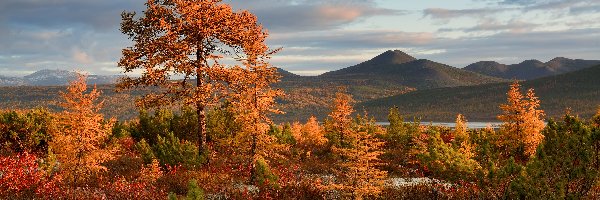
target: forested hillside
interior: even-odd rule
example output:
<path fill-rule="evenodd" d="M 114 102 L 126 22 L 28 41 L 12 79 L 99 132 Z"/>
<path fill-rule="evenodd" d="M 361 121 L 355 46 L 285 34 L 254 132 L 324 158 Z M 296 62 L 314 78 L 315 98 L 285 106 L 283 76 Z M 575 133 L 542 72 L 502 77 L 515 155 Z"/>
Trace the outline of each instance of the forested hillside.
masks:
<path fill-rule="evenodd" d="M 421 90 L 402 95 L 378 99 L 361 103 L 357 106 L 363 107 L 378 118 L 385 118 L 385 113 L 390 107 L 397 106 L 405 114 L 411 117 L 419 117 L 426 121 L 450 121 L 456 113 L 462 113 L 472 120 L 495 121 L 500 111 L 497 105 L 505 100 L 505 92 L 508 88 L 508 84 L 502 83 L 475 86 Z M 522 82 L 525 87 L 534 88 L 542 101 L 541 108 L 551 117 L 560 117 L 568 108 L 574 114 L 584 117 L 591 117 L 595 112 L 596 108 L 600 103 L 600 65 L 564 74 Z"/>

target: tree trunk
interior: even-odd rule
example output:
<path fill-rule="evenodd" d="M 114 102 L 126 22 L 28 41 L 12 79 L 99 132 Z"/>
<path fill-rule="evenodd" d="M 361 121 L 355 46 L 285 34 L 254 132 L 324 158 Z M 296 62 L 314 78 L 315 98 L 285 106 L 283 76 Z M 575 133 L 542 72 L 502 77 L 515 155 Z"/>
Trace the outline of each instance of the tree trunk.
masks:
<path fill-rule="evenodd" d="M 198 128 L 197 132 L 198 138 L 198 152 L 201 156 L 205 150 L 206 138 L 206 122 L 205 124 L 206 118 L 204 108 L 204 106 L 199 103 L 197 105 L 197 110 L 196 110 L 198 117 Z"/>
<path fill-rule="evenodd" d="M 250 177 L 249 182 L 250 186 L 254 182 L 255 178 L 255 162 L 254 158 L 256 154 L 257 144 L 257 136 L 258 132 L 257 128 L 259 120 L 256 117 L 253 122 L 254 124 L 254 130 L 252 136 L 252 141 L 250 155 Z M 254 103 L 254 109 L 256 110 L 258 109 L 257 105 L 258 101 L 257 97 L 258 98 L 256 89 L 255 87 L 253 103 Z"/>
<path fill-rule="evenodd" d="M 198 139 L 198 150 L 199 156 L 203 154 L 205 150 L 206 138 L 206 125 L 205 106 L 199 101 L 201 100 L 196 99 L 196 110 L 198 118 L 198 127 L 197 131 Z M 201 38 L 197 46 L 196 55 L 196 62 L 197 60 L 196 67 L 196 88 L 200 88 L 202 86 L 204 77 L 201 69 L 204 62 L 205 61 L 201 50 L 203 49 L 202 40 Z"/>

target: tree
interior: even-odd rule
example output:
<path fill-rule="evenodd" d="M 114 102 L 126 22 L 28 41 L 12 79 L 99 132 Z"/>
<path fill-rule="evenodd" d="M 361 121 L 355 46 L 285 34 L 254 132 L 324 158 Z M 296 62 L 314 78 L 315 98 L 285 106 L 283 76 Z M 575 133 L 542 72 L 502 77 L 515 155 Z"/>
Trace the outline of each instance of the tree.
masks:
<path fill-rule="evenodd" d="M 341 147 L 345 145 L 345 141 L 344 137 L 349 134 L 352 122 L 352 118 L 350 116 L 354 111 L 352 104 L 354 101 L 350 95 L 344 93 L 338 92 L 334 100 L 331 113 L 329 113 L 329 119 L 325 123 L 325 130 L 329 135 L 329 140 L 333 146 Z"/>
<path fill-rule="evenodd" d="M 464 141 L 464 140 L 468 140 L 469 136 L 467 130 L 468 132 L 468 127 L 466 119 L 462 114 L 458 114 L 456 118 L 455 124 L 454 135 L 455 140 Z"/>
<path fill-rule="evenodd" d="M 118 64 L 127 73 L 137 69 L 142 69 L 141 77 L 124 77 L 117 85 L 119 89 L 128 89 L 142 87 L 155 86 L 161 88 L 158 92 L 145 95 L 142 99 L 138 100 L 137 105 L 141 107 L 158 107 L 174 103 L 182 103 L 189 106 L 194 106 L 198 115 L 197 143 L 199 152 L 203 152 L 206 141 L 206 125 L 205 108 L 215 104 L 226 95 L 228 83 L 238 81 L 230 78 L 229 74 L 230 70 L 218 61 L 225 56 L 236 59 L 242 59 L 244 53 L 248 60 L 254 60 L 266 53 L 268 49 L 263 40 L 268 35 L 258 23 L 255 16 L 247 11 L 234 12 L 230 6 L 222 3 L 218 0 L 197 1 L 193 0 L 147 0 L 146 9 L 141 17 L 136 19 L 136 12 L 124 12 L 122 16 L 121 31 L 134 41 L 134 46 L 123 49 L 121 58 Z"/>
<path fill-rule="evenodd" d="M 536 97 L 533 89 L 528 89 L 526 96 L 523 96 L 520 90 L 521 85 L 517 82 L 515 82 L 511 85 L 507 95 L 507 103 L 499 106 L 503 110 L 503 114 L 499 115 L 498 119 L 504 122 L 501 126 L 500 130 L 503 137 L 498 145 L 502 146 L 507 151 L 506 154 L 515 156 L 518 161 L 524 162 L 534 155 L 538 146 L 542 141 L 544 137 L 540 132 L 545 126 L 545 124 L 542 118 L 545 116 L 543 110 L 539 110 L 540 100 Z"/>
<path fill-rule="evenodd" d="M 475 156 L 473 144 L 471 142 L 468 130 L 467 120 L 466 119 L 462 114 L 458 114 L 456 120 L 454 134 L 454 143 L 458 145 L 455 145 L 460 147 L 459 152 L 466 156 L 469 160 Z"/>
<path fill-rule="evenodd" d="M 545 135 L 545 139 L 538 150 L 537 155 L 532 161 L 527 164 L 527 171 L 526 175 L 519 178 L 511 186 L 511 191 L 512 195 L 523 197 L 526 199 L 538 198 L 547 199 L 580 199 L 585 198 L 588 193 L 597 183 L 600 174 L 595 166 L 595 152 L 592 143 L 592 128 L 585 122 L 567 113 L 561 122 L 557 122 L 550 120 L 547 127 L 541 132 Z"/>
<path fill-rule="evenodd" d="M 292 133 L 296 141 L 296 145 L 305 152 L 306 152 L 306 156 L 310 156 L 310 152 L 315 151 L 318 147 L 322 146 L 327 142 L 327 138 L 324 137 L 324 133 L 321 126 L 319 124 L 316 117 L 311 116 L 304 125 L 297 123 L 296 122 L 292 128 Z"/>
<path fill-rule="evenodd" d="M 47 153 L 48 142 L 52 140 L 52 136 L 56 131 L 56 127 L 54 121 L 54 115 L 46 109 L 40 108 L 24 111 L 4 111 L 0 110 L 0 144 L 2 144 L 0 148 L 0 154 L 9 154 L 25 152 L 41 155 Z"/>
<path fill-rule="evenodd" d="M 258 160 L 274 156 L 274 150 L 280 148 L 275 142 L 276 138 L 268 134 L 269 126 L 272 122 L 269 115 L 273 113 L 283 113 L 275 108 L 275 98 L 284 95 L 281 90 L 272 88 L 270 85 L 279 81 L 279 76 L 277 72 L 277 68 L 273 67 L 266 61 L 269 57 L 265 55 L 256 55 L 262 52 L 247 52 L 248 57 L 244 62 L 244 67 L 236 66 L 232 68 L 231 79 L 236 80 L 231 86 L 231 94 L 228 100 L 236 110 L 234 110 L 236 121 L 242 128 L 240 136 L 240 140 L 249 145 L 248 149 L 250 161 L 250 183 L 253 184 L 255 177 L 255 167 Z M 276 52 L 272 51 L 269 55 Z M 264 38 L 259 39 L 264 41 Z"/>
<path fill-rule="evenodd" d="M 380 194 L 382 190 L 384 181 L 388 173 L 377 168 L 382 164 L 379 157 L 383 153 L 381 149 L 385 143 L 373 136 L 377 134 L 381 134 L 381 132 L 369 133 L 369 126 L 374 125 L 365 118 L 358 117 L 355 129 L 347 132 L 348 143 L 348 147 L 334 147 L 334 151 L 340 154 L 343 159 L 340 165 L 341 169 L 337 174 L 340 179 L 340 183 L 331 185 L 331 188 L 342 190 L 344 194 L 354 199 L 361 199 L 366 196 L 376 196 Z"/>
<path fill-rule="evenodd" d="M 108 141 L 112 131 L 114 120 L 105 121 L 103 115 L 98 113 L 103 102 L 96 103 L 97 98 L 101 95 L 95 86 L 89 93 L 85 93 L 87 88 L 85 75 L 78 75 L 77 79 L 71 82 L 66 92 L 60 92 L 60 96 L 65 100 L 59 104 L 64 110 L 58 117 L 58 122 L 59 132 L 54 136 L 50 145 L 60 163 L 63 170 L 67 172 L 67 179 L 76 184 L 90 176 L 107 169 L 100 164 L 114 157 L 115 150 L 109 146 Z"/>

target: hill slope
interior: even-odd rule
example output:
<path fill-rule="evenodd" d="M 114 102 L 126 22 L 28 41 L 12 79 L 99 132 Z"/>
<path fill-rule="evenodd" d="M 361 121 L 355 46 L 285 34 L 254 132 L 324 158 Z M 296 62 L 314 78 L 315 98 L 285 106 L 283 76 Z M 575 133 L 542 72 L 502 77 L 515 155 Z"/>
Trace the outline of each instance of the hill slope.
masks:
<path fill-rule="evenodd" d="M 527 60 L 518 64 L 508 65 L 502 64 L 492 61 L 482 61 L 471 64 L 465 67 L 464 69 L 486 75 L 508 79 L 530 80 L 532 79 L 560 74 L 581 69 L 600 64 L 600 60 L 590 60 L 572 59 L 561 57 L 557 57 L 545 63 L 537 60 Z"/>
<path fill-rule="evenodd" d="M 506 93 L 509 87 L 509 83 L 497 83 L 484 85 L 449 88 L 441 88 L 417 91 L 405 94 L 388 97 L 360 103 L 357 107 L 363 107 L 374 115 L 380 120 L 384 120 L 390 107 L 398 106 L 402 112 L 411 117 L 421 117 L 426 121 L 432 120 L 437 121 L 453 121 L 457 113 L 463 113 L 470 121 L 485 120 L 496 120 L 496 116 L 502 112 L 498 106 L 506 101 Z M 600 69 L 600 65 L 555 76 L 541 78 L 522 82 L 523 88 L 533 88 L 541 101 L 541 108 L 551 117 L 561 116 L 567 108 L 572 108 L 572 113 L 587 117 L 592 116 L 600 104 Z"/>

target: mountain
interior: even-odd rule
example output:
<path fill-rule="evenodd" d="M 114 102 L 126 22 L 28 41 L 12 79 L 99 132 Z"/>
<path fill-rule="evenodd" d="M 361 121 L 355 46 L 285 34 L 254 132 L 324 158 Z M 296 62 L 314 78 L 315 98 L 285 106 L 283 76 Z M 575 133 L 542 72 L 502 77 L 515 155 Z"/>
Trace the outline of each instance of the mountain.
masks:
<path fill-rule="evenodd" d="M 277 68 L 277 71 L 281 77 L 281 79 L 285 79 L 294 78 L 300 77 L 300 75 L 295 74 L 280 68 Z"/>
<path fill-rule="evenodd" d="M 25 81 L 23 79 L 15 77 L 12 77 L 0 76 L 0 86 L 18 86 L 25 85 Z"/>
<path fill-rule="evenodd" d="M 323 74 L 318 76 L 300 76 L 292 78 L 284 78 L 274 86 L 283 89 L 287 95 L 279 101 L 280 107 L 287 114 L 277 117 L 281 121 L 288 121 L 305 120 L 312 115 L 322 118 L 326 116 L 330 110 L 329 106 L 336 92 L 342 91 L 349 92 L 357 102 L 362 102 L 390 96 L 408 93 L 418 90 L 435 88 L 448 87 L 504 82 L 508 80 L 487 76 L 424 59 L 417 59 L 399 50 L 390 50 L 359 64 Z"/>
<path fill-rule="evenodd" d="M 479 74 L 432 61 L 424 59 L 417 59 L 400 51 L 396 50 L 394 51 L 388 51 L 360 64 L 334 71 L 325 73 L 319 76 L 320 78 L 333 80 L 338 79 L 376 79 L 385 80 L 386 82 L 420 89 L 474 85 L 489 83 L 501 82 L 506 80 Z"/>
<path fill-rule="evenodd" d="M 74 80 L 77 74 L 74 72 L 63 70 L 54 70 L 44 69 L 22 77 L 10 77 L 0 76 L 0 86 L 22 86 L 26 85 L 33 86 L 50 86 L 67 85 L 69 80 Z M 87 78 L 89 84 L 111 84 L 115 83 L 120 76 L 114 75 L 109 76 L 97 75 L 88 75 L 88 80 Z"/>
<path fill-rule="evenodd" d="M 282 77 L 280 82 L 273 84 L 275 88 L 282 89 L 286 93 L 285 97 L 278 99 L 278 108 L 287 113 L 273 118 L 278 122 L 285 121 L 303 121 L 314 115 L 322 119 L 330 110 L 329 106 L 336 92 L 343 91 L 350 93 L 358 103 L 417 91 L 430 89 L 504 82 L 508 80 L 483 75 L 424 59 L 417 59 L 401 51 L 387 51 L 371 59 L 353 66 L 316 76 L 299 76 L 282 69 L 277 69 Z M 16 106 L 20 108 L 28 108 L 30 100 L 34 100 L 36 105 L 48 105 L 47 98 L 53 99 L 59 87 L 16 87 L 14 88 L 0 88 L 4 92 L 0 94 L 0 107 L 11 106 Z M 114 92 L 105 91 L 106 107 L 119 107 L 120 112 L 105 112 L 113 117 L 116 113 L 120 119 L 135 113 L 135 109 L 124 101 L 131 102 L 139 93 L 132 92 L 132 97 L 128 98 L 124 97 L 115 98 Z M 68 78 L 70 73 L 46 71 L 32 74 L 28 78 L 37 81 L 30 85 L 53 84 L 58 85 L 53 77 L 61 77 L 60 81 Z M 36 91 L 26 94 L 18 92 L 22 90 Z M 107 90 L 111 87 L 107 86 L 103 89 Z"/>
<path fill-rule="evenodd" d="M 409 117 L 421 117 L 426 121 L 432 120 L 439 121 L 453 121 L 457 113 L 464 114 L 470 121 L 487 120 L 496 120 L 496 116 L 501 113 L 499 105 L 506 102 L 506 93 L 509 87 L 509 83 L 492 83 L 494 84 L 448 88 L 440 88 L 417 91 L 405 94 L 392 96 L 360 103 L 357 107 L 363 107 L 380 120 L 385 120 L 389 109 L 394 106 L 398 106 L 401 112 Z M 541 107 L 549 117 L 560 117 L 568 107 L 574 113 L 586 118 L 593 115 L 600 104 L 600 69 L 599 65 L 580 70 L 557 75 L 522 82 L 524 92 L 528 88 L 534 88 L 535 92 L 541 101 Z"/>
<path fill-rule="evenodd" d="M 581 69 L 600 64 L 600 60 L 590 60 L 572 59 L 561 57 L 557 57 L 545 63 L 537 60 L 527 60 L 517 64 L 509 65 L 502 64 L 492 61 L 482 61 L 471 64 L 465 67 L 464 69 L 482 74 L 501 78 L 510 79 L 529 80 L 542 77 L 560 74 Z"/>

